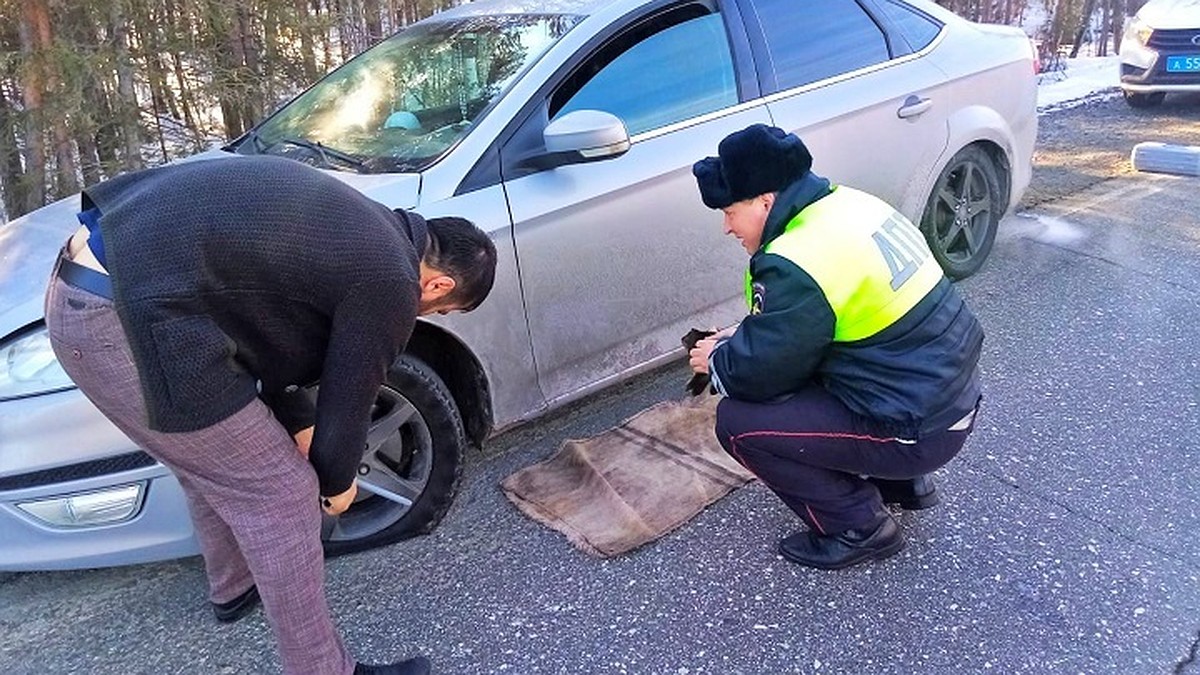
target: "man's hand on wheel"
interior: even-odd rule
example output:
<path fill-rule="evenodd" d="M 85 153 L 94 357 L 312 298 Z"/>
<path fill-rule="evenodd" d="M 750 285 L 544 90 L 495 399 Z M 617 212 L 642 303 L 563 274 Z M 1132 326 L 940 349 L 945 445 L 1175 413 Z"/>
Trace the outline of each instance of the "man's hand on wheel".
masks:
<path fill-rule="evenodd" d="M 328 515 L 335 516 L 339 515 L 347 510 L 354 500 L 357 493 L 357 481 L 355 480 L 351 485 L 349 489 L 338 495 L 330 497 L 322 496 L 321 501 L 322 508 Z"/>

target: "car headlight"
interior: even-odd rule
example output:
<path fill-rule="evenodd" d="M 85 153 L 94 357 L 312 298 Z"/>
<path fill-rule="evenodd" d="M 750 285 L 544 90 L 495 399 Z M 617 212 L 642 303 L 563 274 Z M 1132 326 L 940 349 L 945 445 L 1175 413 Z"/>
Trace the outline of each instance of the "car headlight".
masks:
<path fill-rule="evenodd" d="M 1143 46 L 1147 45 L 1150 38 L 1154 30 L 1146 24 L 1140 19 L 1135 17 L 1130 22 L 1126 29 L 1124 37 L 1125 39 L 1134 41 Z"/>
<path fill-rule="evenodd" d="M 69 377 L 61 367 L 52 349 L 46 328 L 42 326 L 20 334 L 14 338 L 0 345 L 0 401 L 59 391 L 75 387 Z"/>

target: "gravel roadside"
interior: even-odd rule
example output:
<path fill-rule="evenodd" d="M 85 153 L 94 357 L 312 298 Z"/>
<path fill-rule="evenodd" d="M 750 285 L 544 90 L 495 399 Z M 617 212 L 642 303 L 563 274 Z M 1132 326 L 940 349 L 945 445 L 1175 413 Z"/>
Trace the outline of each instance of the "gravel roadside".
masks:
<path fill-rule="evenodd" d="M 1117 93 L 1096 97 L 1078 106 L 1046 113 L 1040 117 L 1032 181 L 1021 202 L 1020 208 L 1026 209 L 1064 197 L 1102 181 L 1134 172 L 1130 160 L 1133 145 L 1145 141 L 1200 146 L 1200 94 L 1170 95 L 1160 107 L 1141 110 L 1130 108 Z"/>

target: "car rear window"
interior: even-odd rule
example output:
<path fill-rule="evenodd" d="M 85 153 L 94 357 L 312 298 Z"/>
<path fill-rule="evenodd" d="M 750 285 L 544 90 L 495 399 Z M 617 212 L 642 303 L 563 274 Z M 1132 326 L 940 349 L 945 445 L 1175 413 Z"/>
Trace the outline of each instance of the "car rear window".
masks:
<path fill-rule="evenodd" d="M 942 24 L 925 15 L 909 5 L 891 0 L 878 0 L 878 7 L 884 18 L 890 24 L 889 32 L 897 33 L 907 44 L 911 52 L 919 51 L 929 45 L 940 32 Z"/>
<path fill-rule="evenodd" d="M 787 90 L 889 60 L 889 52 L 884 35 L 871 17 L 853 0 L 822 0 L 819 9 L 804 9 L 808 5 L 790 0 L 755 0 L 754 4 L 770 58 L 777 90 Z"/>

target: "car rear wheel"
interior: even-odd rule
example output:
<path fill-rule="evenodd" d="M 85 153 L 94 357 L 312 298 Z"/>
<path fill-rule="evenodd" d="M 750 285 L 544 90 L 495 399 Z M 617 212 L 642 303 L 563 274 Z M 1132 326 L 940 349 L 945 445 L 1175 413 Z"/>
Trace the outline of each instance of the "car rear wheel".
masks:
<path fill-rule="evenodd" d="M 452 396 L 434 370 L 416 357 L 404 355 L 393 365 L 372 411 L 372 420 L 365 451 L 358 472 L 358 496 L 349 509 L 338 517 L 323 516 L 322 537 L 327 555 L 333 556 L 381 546 L 431 531 L 446 513 L 455 495 L 461 473 L 462 458 L 467 443 L 460 414 Z"/>
<path fill-rule="evenodd" d="M 989 254 L 994 242 L 1000 218 L 1005 211 L 1000 174 L 995 163 L 986 151 L 977 146 L 968 146 L 955 155 L 942 172 L 927 203 L 921 223 L 921 228 L 934 256 L 949 278 L 961 279 L 977 272 Z"/>
<path fill-rule="evenodd" d="M 1148 108 L 1161 105 L 1165 98 L 1165 92 L 1139 93 L 1124 91 L 1123 95 L 1126 102 L 1130 107 L 1137 108 Z"/>

